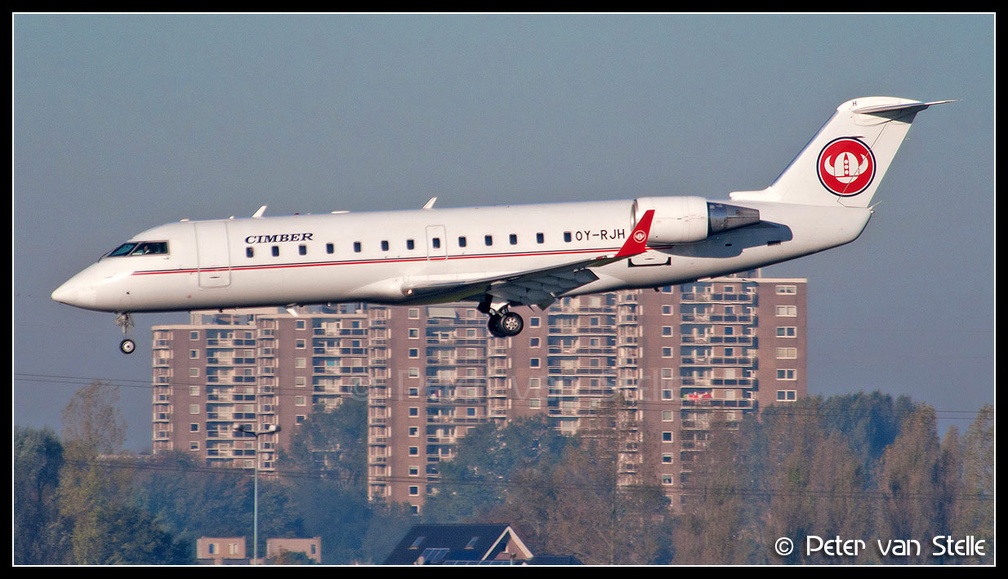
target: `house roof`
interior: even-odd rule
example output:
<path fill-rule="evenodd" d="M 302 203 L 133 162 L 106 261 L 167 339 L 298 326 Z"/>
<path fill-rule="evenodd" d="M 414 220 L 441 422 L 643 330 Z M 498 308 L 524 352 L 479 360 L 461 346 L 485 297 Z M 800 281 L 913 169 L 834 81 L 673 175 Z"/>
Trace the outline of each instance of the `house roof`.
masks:
<path fill-rule="evenodd" d="M 533 555 L 507 524 L 434 524 L 430 525 L 417 525 L 411 528 L 383 563 L 391 565 L 435 564 L 447 565 L 458 564 L 506 564 L 531 559 Z"/>

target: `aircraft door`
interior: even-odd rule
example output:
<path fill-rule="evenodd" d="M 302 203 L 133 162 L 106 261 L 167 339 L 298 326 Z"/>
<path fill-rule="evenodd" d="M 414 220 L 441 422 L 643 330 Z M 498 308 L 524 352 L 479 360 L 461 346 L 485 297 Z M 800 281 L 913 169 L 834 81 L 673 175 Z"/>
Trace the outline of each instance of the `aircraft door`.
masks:
<path fill-rule="evenodd" d="M 219 222 L 203 222 L 194 224 L 197 248 L 197 255 L 199 286 L 203 288 L 214 288 L 227 287 L 230 283 L 230 268 L 227 223 L 219 220 Z"/>
<path fill-rule="evenodd" d="M 447 241 L 445 227 L 440 225 L 434 225 L 426 227 L 428 260 L 442 259 L 446 259 L 447 255 Z"/>

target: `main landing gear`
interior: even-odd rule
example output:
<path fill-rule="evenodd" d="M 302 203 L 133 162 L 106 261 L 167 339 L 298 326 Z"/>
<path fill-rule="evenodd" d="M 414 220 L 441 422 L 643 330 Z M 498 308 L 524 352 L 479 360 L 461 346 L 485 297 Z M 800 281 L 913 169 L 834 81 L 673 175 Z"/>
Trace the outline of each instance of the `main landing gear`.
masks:
<path fill-rule="evenodd" d="M 495 337 L 501 338 L 515 336 L 522 332 L 525 323 L 519 314 L 510 311 L 506 303 L 496 307 L 490 302 L 489 297 L 483 300 L 478 306 L 478 310 L 490 316 L 487 325 L 489 332 Z"/>
<path fill-rule="evenodd" d="M 124 338 L 120 343 L 119 348 L 123 354 L 130 354 L 134 352 L 136 348 L 135 342 L 131 339 L 127 337 L 128 331 L 134 326 L 131 316 L 128 312 L 121 312 L 116 314 L 115 324 L 121 328 Z"/>

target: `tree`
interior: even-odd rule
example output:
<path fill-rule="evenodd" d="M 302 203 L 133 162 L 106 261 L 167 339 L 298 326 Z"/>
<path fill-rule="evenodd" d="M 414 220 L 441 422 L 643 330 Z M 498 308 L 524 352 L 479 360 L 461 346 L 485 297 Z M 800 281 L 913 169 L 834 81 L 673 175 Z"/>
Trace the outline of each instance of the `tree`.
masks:
<path fill-rule="evenodd" d="M 686 494 L 684 506 L 673 531 L 673 543 L 675 547 L 674 563 L 690 565 L 718 565 L 741 564 L 745 562 L 746 525 L 744 517 L 746 500 L 753 500 L 747 495 L 750 488 L 745 465 L 741 460 L 739 432 L 729 427 L 725 422 L 714 419 L 710 422 L 704 448 L 691 456 L 688 464 L 690 469 L 683 483 Z"/>
<path fill-rule="evenodd" d="M 304 535 L 321 537 L 323 545 L 322 555 L 324 564 L 341 564 L 358 562 L 362 559 L 363 539 L 372 520 L 372 509 L 367 497 L 367 402 L 362 400 L 346 397 L 339 406 L 330 410 L 318 407 L 297 430 L 286 450 L 280 449 L 276 467 L 284 483 L 273 490 L 286 492 L 290 502 L 285 533 L 297 532 L 291 526 L 295 518 Z"/>
<path fill-rule="evenodd" d="M 981 409 L 965 435 L 962 447 L 962 484 L 960 488 L 960 505 L 952 529 L 956 536 L 973 535 L 979 539 L 983 539 L 988 547 L 987 553 L 992 554 L 994 546 L 994 528 L 995 466 L 994 447 L 995 443 L 994 422 L 994 405 L 986 404 Z M 963 563 L 987 564 L 983 557 L 977 557 L 970 560 L 962 560 Z"/>
<path fill-rule="evenodd" d="M 69 520 L 72 526 L 72 550 L 75 564 L 98 564 L 107 537 L 101 525 L 104 510 L 121 504 L 126 493 L 127 486 L 121 471 L 110 471 L 99 462 L 99 456 L 118 452 L 125 438 L 125 428 L 121 413 L 115 405 L 118 400 L 118 388 L 107 383 L 96 381 L 78 390 L 63 411 L 63 436 L 66 464 L 62 471 L 59 492 L 61 514 Z"/>
<path fill-rule="evenodd" d="M 63 448 L 55 432 L 49 429 L 38 430 L 15 426 L 13 452 L 13 559 L 15 565 L 45 565 L 70 563 L 69 527 L 59 514 L 58 492 L 60 471 L 63 465 Z"/>
<path fill-rule="evenodd" d="M 465 522 L 478 520 L 491 510 L 503 504 L 509 492 L 509 482 L 519 471 L 529 468 L 547 468 L 558 460 L 569 439 L 556 432 L 542 416 L 515 421 L 502 427 L 492 423 L 482 424 L 469 431 L 458 446 L 458 452 L 454 459 L 439 464 L 441 479 L 437 494 L 426 501 L 424 518 L 426 522 Z"/>
<path fill-rule="evenodd" d="M 944 478 L 940 468 L 940 447 L 937 434 L 937 419 L 933 408 L 923 405 L 904 420 L 901 432 L 883 454 L 879 467 L 878 481 L 881 500 L 877 510 L 877 531 L 881 537 L 908 538 L 929 537 L 935 529 L 942 529 L 944 495 L 940 490 L 940 481 Z M 925 548 L 920 556 L 911 556 L 907 562 L 928 562 L 930 550 Z"/>

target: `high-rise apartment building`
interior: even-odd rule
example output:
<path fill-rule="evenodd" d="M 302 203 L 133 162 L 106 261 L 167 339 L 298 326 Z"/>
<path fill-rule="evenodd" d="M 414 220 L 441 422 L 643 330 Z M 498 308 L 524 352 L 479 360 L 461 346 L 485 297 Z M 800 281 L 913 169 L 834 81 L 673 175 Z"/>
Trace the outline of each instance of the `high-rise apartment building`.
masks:
<path fill-rule="evenodd" d="M 678 286 L 564 298 L 546 310 L 527 313 L 525 331 L 512 338 L 492 338 L 486 330 L 486 316 L 468 305 L 398 306 L 352 305 L 304 309 L 296 317 L 279 308 L 231 314 L 193 314 L 191 324 L 153 327 L 153 450 L 191 450 L 209 463 L 246 468 L 272 469 L 276 451 L 317 406 L 331 408 L 348 396 L 368 401 L 368 476 L 370 497 L 412 504 L 418 511 L 439 480 L 439 462 L 451 459 L 470 427 L 544 414 L 561 433 L 593 435 L 600 429 L 616 429 L 619 442 L 619 481 L 660 483 L 677 506 L 693 453 L 702 451 L 712 418 L 733 423 L 767 405 L 788 403 L 807 396 L 805 332 L 806 280 L 738 276 L 713 279 Z M 233 430 L 240 423 L 260 433 L 275 424 L 281 431 L 252 437 Z"/>

